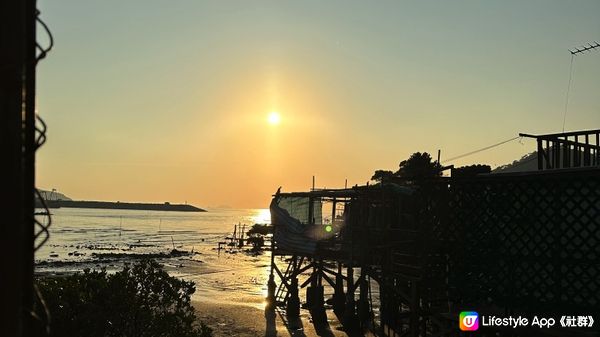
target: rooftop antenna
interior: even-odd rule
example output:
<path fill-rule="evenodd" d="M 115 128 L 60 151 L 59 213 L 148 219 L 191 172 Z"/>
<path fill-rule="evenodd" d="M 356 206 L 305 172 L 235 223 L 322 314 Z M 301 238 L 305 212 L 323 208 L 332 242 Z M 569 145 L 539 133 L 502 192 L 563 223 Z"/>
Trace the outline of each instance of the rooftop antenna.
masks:
<path fill-rule="evenodd" d="M 575 56 L 597 48 L 600 48 L 600 44 L 595 41 L 593 43 L 589 43 L 585 46 L 577 47 L 573 49 L 569 49 L 571 56 L 569 75 L 568 85 L 566 94 L 566 98 L 564 112 L 562 131 L 564 133 L 569 100 L 570 89 L 572 81 L 573 69 L 574 58 Z"/>
<path fill-rule="evenodd" d="M 594 41 L 593 43 L 588 43 L 587 46 L 584 46 L 570 50 L 569 51 L 572 55 L 576 55 L 580 53 L 583 53 L 587 51 L 595 49 L 600 47 L 600 45 L 598 42 Z"/>

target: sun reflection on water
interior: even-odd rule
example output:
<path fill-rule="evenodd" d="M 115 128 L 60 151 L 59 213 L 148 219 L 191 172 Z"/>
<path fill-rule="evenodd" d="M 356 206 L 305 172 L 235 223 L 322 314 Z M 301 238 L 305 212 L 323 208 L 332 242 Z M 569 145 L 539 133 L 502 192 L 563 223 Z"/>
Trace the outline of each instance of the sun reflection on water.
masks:
<path fill-rule="evenodd" d="M 271 219 L 270 210 L 268 209 L 258 209 L 254 211 L 256 212 L 252 217 L 254 223 L 263 224 L 269 224 L 271 223 Z"/>

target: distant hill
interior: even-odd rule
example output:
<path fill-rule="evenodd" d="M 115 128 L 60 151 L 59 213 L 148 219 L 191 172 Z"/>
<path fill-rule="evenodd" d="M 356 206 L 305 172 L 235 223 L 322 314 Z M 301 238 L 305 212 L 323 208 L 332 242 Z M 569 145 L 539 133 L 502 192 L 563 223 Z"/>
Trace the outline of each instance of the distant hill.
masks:
<path fill-rule="evenodd" d="M 207 211 L 192 205 L 184 204 L 172 204 L 168 202 L 157 204 L 159 203 L 146 203 L 98 201 L 73 200 L 65 195 L 54 190 L 53 191 L 39 190 L 42 197 L 46 202 L 46 205 L 50 208 L 88 208 L 111 209 L 149 210 L 158 211 L 171 211 L 194 212 L 205 212 Z M 36 200 L 36 208 L 43 208 L 41 201 Z"/>
<path fill-rule="evenodd" d="M 117 209 L 138 210 L 161 211 L 199 212 L 206 212 L 206 210 L 187 204 L 173 204 L 166 202 L 161 204 L 155 203 L 138 203 L 122 202 L 92 201 L 82 201 L 65 200 L 61 201 L 47 201 L 49 208 L 81 208 L 104 209 Z"/>
<path fill-rule="evenodd" d="M 502 173 L 521 172 L 538 171 L 537 152 L 532 152 L 525 155 L 519 159 L 514 161 L 510 164 L 502 165 L 494 169 L 491 173 Z"/>
<path fill-rule="evenodd" d="M 39 189 L 40 193 L 41 194 L 43 199 L 48 200 L 66 200 L 68 201 L 73 200 L 63 194 L 56 191 L 57 190 L 50 191 Z"/>
<path fill-rule="evenodd" d="M 491 173 L 502 173 L 521 172 L 538 171 L 537 151 L 535 151 L 525 155 L 521 158 L 512 162 L 512 163 L 500 166 L 494 169 Z M 549 156 L 552 157 L 553 153 L 552 147 L 549 151 Z M 580 158 L 583 158 L 585 152 L 581 151 L 580 154 Z M 571 153 L 571 165 L 573 165 L 573 153 Z M 558 153 L 562 155 L 562 151 Z"/>

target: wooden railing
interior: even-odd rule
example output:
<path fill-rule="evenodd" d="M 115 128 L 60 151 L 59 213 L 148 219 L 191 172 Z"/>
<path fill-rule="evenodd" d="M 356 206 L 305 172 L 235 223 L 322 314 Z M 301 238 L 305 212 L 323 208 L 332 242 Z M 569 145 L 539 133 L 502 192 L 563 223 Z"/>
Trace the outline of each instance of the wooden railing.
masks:
<path fill-rule="evenodd" d="M 600 166 L 600 129 L 592 130 L 558 133 L 554 134 L 534 135 L 520 133 L 519 136 L 533 138 L 537 140 L 538 170 L 579 167 Z"/>

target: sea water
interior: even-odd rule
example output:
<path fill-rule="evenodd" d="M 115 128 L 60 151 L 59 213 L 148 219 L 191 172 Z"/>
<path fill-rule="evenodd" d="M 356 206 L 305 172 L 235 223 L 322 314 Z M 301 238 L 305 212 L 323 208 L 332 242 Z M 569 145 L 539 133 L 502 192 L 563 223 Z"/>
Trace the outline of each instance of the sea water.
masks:
<path fill-rule="evenodd" d="M 157 211 L 62 208 L 51 210 L 51 222 L 48 241 L 35 252 L 36 274 L 41 275 L 66 275 L 87 269 L 105 269 L 110 272 L 122 269 L 125 264 L 134 263 L 141 257 L 153 254 L 163 254 L 167 256 L 157 259 L 169 274 L 195 283 L 196 289 L 193 300 L 246 305 L 264 310 L 267 284 L 270 271 L 270 251 L 252 253 L 248 246 L 243 249 L 233 249 L 227 246 L 222 250 L 217 249 L 219 242 L 228 242 L 227 237 L 231 237 L 235 225 L 245 225 L 246 232 L 255 223 L 263 224 L 270 223 L 269 209 L 210 209 L 206 212 L 197 213 Z M 194 254 L 171 257 L 167 255 L 174 249 Z M 325 287 L 326 299 L 333 295 L 332 287 Z M 301 281 L 307 280 L 310 270 L 300 276 Z M 372 289 L 374 299 L 378 299 L 378 287 Z M 280 267 L 288 262 L 278 257 L 277 261 Z M 41 216 L 37 219 L 47 225 L 46 220 Z"/>
<path fill-rule="evenodd" d="M 242 300 L 253 306 L 262 307 L 269 273 L 269 252 L 251 254 L 247 250 L 217 249 L 218 243 L 226 241 L 225 237 L 231 236 L 235 225 L 239 224 L 238 232 L 244 224 L 246 232 L 254 223 L 270 223 L 270 215 L 267 209 L 210 209 L 206 212 L 183 212 L 60 208 L 51 210 L 51 221 L 48 241 L 35 252 L 36 270 L 37 275 L 59 275 L 82 271 L 87 268 L 94 269 L 104 268 L 110 271 L 120 270 L 126 263 L 134 263 L 140 256 L 162 254 L 167 257 L 157 259 L 171 275 L 194 281 L 197 291 L 193 298 L 219 302 L 238 302 Z M 185 256 L 173 257 L 167 255 L 174 249 L 190 253 Z M 49 222 L 42 216 L 37 219 L 45 225 Z"/>

